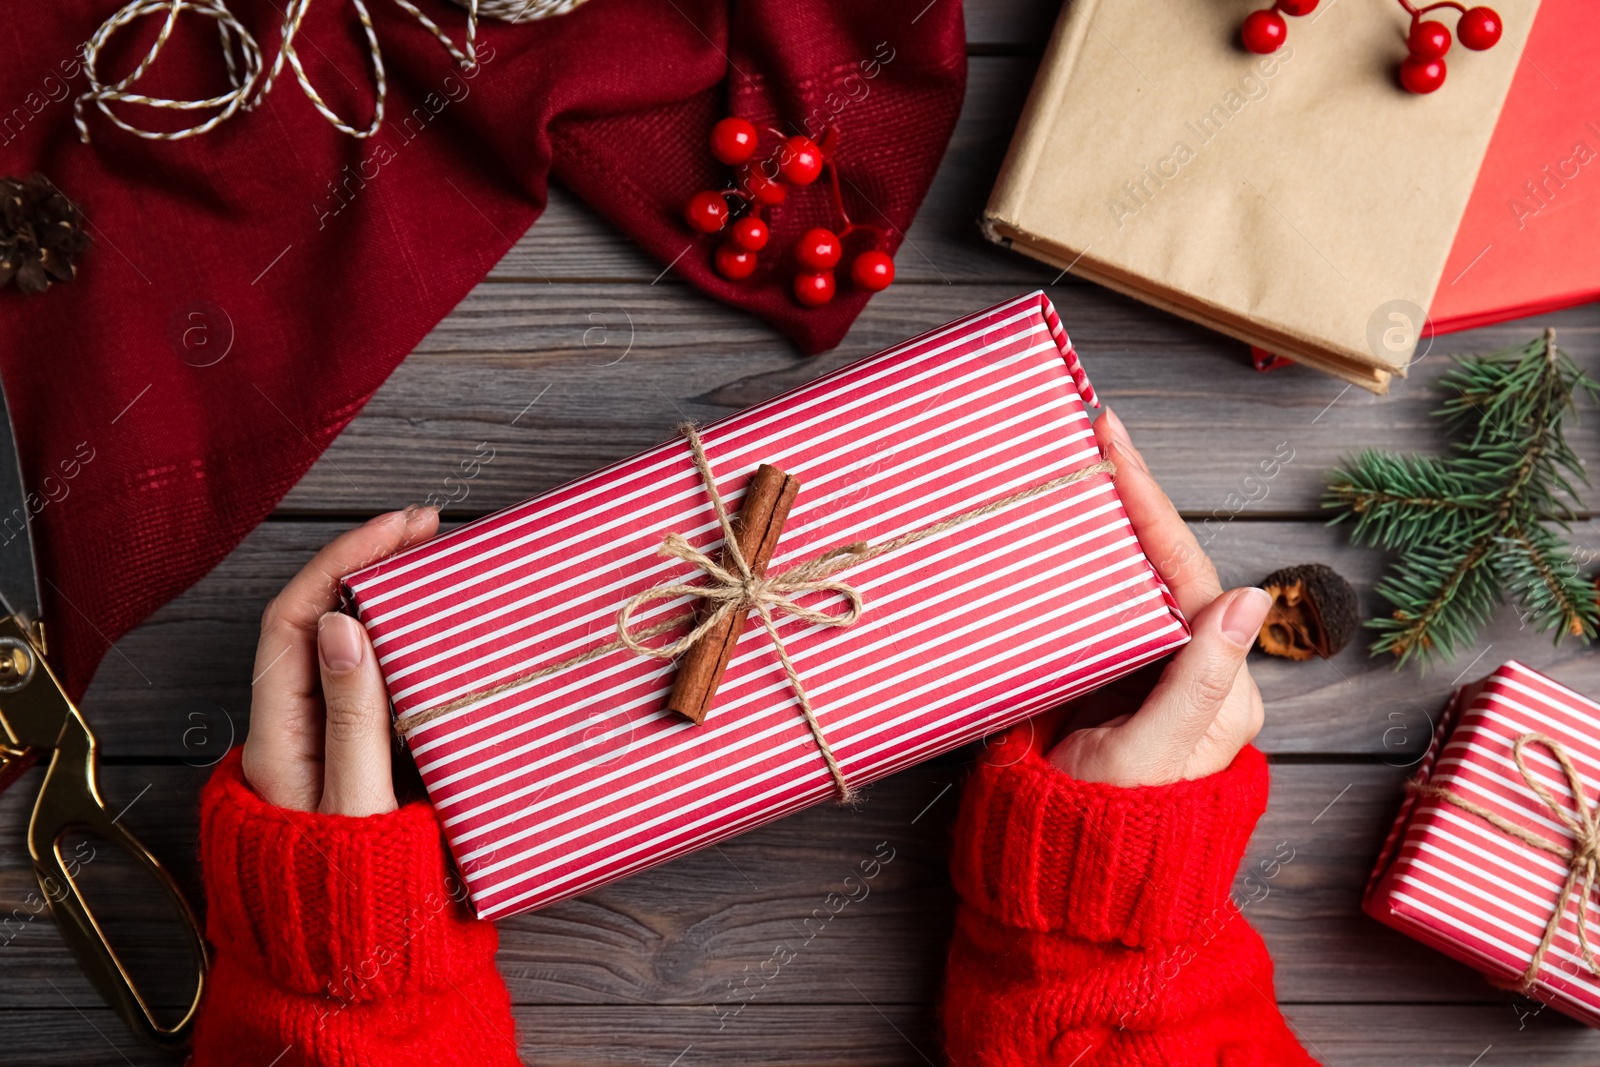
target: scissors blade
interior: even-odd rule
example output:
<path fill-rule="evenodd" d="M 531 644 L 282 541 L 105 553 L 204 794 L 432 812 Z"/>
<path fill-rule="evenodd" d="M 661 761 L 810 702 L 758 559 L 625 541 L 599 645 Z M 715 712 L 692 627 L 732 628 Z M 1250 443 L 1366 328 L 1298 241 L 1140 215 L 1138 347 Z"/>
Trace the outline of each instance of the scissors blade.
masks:
<path fill-rule="evenodd" d="M 4 389 L 0 383 L 0 599 L 7 613 L 33 622 L 40 618 L 40 596 L 31 536 L 26 492 Z"/>

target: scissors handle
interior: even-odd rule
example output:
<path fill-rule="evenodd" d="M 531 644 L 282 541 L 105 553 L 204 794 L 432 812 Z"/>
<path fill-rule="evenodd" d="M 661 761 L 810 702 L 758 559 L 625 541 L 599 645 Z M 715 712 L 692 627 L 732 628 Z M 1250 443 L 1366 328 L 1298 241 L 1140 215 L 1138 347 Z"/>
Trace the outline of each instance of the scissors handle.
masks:
<path fill-rule="evenodd" d="M 108 812 L 97 788 L 97 761 L 93 736 L 74 708 L 54 752 L 29 825 L 29 847 L 39 884 L 51 906 L 63 936 L 98 991 L 138 1035 L 162 1050 L 179 1050 L 188 1042 L 205 986 L 206 952 L 198 921 L 175 881 L 158 860 Z M 63 852 L 66 836 L 76 832 L 96 835 L 134 858 L 158 882 L 181 919 L 198 972 L 193 999 L 179 1022 L 164 1026 L 155 1017 L 82 894 Z"/>

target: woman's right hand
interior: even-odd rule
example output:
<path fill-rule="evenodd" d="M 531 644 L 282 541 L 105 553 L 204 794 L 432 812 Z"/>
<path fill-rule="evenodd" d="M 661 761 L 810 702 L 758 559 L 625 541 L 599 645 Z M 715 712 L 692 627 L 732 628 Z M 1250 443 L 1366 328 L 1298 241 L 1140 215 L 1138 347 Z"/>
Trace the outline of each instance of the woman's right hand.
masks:
<path fill-rule="evenodd" d="M 1094 428 L 1103 454 L 1117 464 L 1116 487 L 1142 548 L 1172 592 L 1191 628 L 1192 638 L 1167 664 L 1158 681 L 1135 712 L 1066 734 L 1049 753 L 1051 763 L 1077 779 L 1127 786 L 1158 785 L 1207 776 L 1226 768 L 1261 729 L 1265 708 L 1244 662 L 1272 601 L 1262 589 L 1247 586 L 1223 592 L 1214 566 L 1149 471 L 1120 420 L 1108 406 Z"/>

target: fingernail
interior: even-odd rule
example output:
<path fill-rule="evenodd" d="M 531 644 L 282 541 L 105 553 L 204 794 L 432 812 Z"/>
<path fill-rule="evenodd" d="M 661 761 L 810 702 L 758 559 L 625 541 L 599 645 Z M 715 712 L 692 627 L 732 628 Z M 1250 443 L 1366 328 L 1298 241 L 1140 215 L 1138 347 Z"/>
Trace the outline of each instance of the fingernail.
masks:
<path fill-rule="evenodd" d="M 1114 440 L 1125 447 L 1132 448 L 1131 438 L 1125 426 L 1112 408 L 1107 406 L 1104 411 L 1103 417 L 1107 422 L 1107 426 Z"/>
<path fill-rule="evenodd" d="M 1113 455 L 1107 457 L 1120 464 L 1130 464 L 1148 474 L 1148 468 L 1132 441 L 1125 425 L 1111 408 L 1107 405 L 1103 418 L 1107 420 L 1107 427 L 1111 435 Z"/>
<path fill-rule="evenodd" d="M 1221 622 L 1221 630 L 1225 638 L 1238 647 L 1249 648 L 1255 641 L 1272 601 L 1271 597 L 1263 588 L 1249 587 L 1235 594 L 1224 610 Z"/>
<path fill-rule="evenodd" d="M 407 506 L 403 512 L 405 524 L 410 527 L 430 514 L 437 515 L 440 510 L 438 506 L 418 504 L 414 503 Z"/>
<path fill-rule="evenodd" d="M 345 674 L 357 668 L 362 661 L 363 647 L 356 620 L 339 612 L 327 612 L 319 618 L 317 643 L 320 657 L 325 668 L 332 674 Z"/>

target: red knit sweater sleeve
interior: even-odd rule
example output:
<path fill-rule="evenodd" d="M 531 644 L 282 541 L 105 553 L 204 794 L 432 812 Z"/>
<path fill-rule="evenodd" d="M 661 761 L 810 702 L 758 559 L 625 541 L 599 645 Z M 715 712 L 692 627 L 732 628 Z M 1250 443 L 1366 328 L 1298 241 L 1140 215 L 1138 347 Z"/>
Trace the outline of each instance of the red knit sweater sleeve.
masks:
<path fill-rule="evenodd" d="M 1274 1001 L 1271 961 L 1258 934 L 1242 918 L 1229 890 L 1252 830 L 1266 803 L 1269 776 L 1263 755 L 1249 747 L 1218 775 L 1163 787 L 1127 788 L 1077 781 L 1048 763 L 1036 744 L 1019 760 L 1013 744 L 995 749 L 1014 762 L 993 759 L 980 767 L 966 788 L 952 862 L 954 882 L 962 900 L 950 953 L 943 1022 L 952 1067 L 1049 1064 L 1061 1067 L 1315 1065 L 1293 1037 Z"/>
<path fill-rule="evenodd" d="M 496 1067 L 519 1064 L 507 989 L 495 969 L 496 931 L 470 914 L 448 872 L 439 826 L 430 806 L 414 802 L 392 813 L 364 818 L 312 814 L 278 808 L 262 800 L 244 780 L 237 750 L 221 762 L 202 794 L 201 856 L 214 967 L 195 1031 L 193 1067 L 255 1063 L 286 1067 Z"/>

